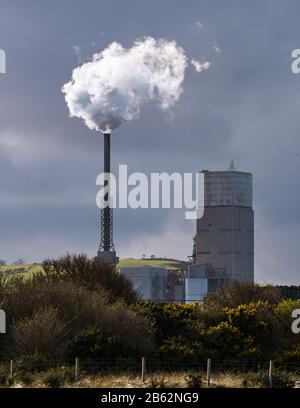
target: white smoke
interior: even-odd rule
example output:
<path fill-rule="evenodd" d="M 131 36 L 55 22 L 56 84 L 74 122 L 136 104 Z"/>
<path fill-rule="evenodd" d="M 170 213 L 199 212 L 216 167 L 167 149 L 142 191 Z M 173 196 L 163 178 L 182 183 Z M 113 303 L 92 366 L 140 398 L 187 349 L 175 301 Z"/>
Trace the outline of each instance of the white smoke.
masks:
<path fill-rule="evenodd" d="M 135 42 L 133 47 L 126 49 L 121 44 L 114 42 L 101 52 L 93 55 L 92 60 L 74 69 L 71 80 L 63 86 L 62 91 L 64 93 L 71 117 L 81 118 L 90 129 L 102 130 L 116 128 L 124 122 L 138 118 L 141 107 L 146 101 L 151 101 L 164 111 L 169 110 L 178 100 L 182 92 L 182 85 L 187 65 L 187 59 L 182 48 L 178 47 L 175 41 L 157 40 L 148 37 Z"/>
<path fill-rule="evenodd" d="M 77 59 L 78 64 L 83 62 L 83 57 L 81 48 L 79 46 L 75 45 L 74 47 L 73 45 L 73 51 Z"/>
<path fill-rule="evenodd" d="M 205 70 L 209 69 L 210 65 L 210 62 L 207 61 L 202 63 L 201 62 L 194 59 L 190 61 L 192 62 L 191 63 L 194 67 L 197 72 L 201 72 Z"/>

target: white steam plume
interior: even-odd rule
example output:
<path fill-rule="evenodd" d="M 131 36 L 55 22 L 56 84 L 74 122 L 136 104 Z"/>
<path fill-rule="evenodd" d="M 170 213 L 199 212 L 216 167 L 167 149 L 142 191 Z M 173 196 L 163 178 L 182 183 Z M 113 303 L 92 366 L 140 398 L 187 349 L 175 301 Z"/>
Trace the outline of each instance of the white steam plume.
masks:
<path fill-rule="evenodd" d="M 194 69 L 198 72 L 201 72 L 205 70 L 209 69 L 210 65 L 210 62 L 207 61 L 207 62 L 202 63 L 199 61 L 193 59 L 192 61 L 191 59 L 191 64 L 196 68 Z"/>
<path fill-rule="evenodd" d="M 126 49 L 121 44 L 114 42 L 101 52 L 94 55 L 92 60 L 74 69 L 71 80 L 63 86 L 62 91 L 64 93 L 71 117 L 77 117 L 83 119 L 86 125 L 91 129 L 101 130 L 118 128 L 123 122 L 138 118 L 142 104 L 150 100 L 164 111 L 169 110 L 179 98 L 182 92 L 182 85 L 187 65 L 187 59 L 182 48 L 178 47 L 175 41 L 157 40 L 147 37 L 134 43 L 133 47 Z"/>

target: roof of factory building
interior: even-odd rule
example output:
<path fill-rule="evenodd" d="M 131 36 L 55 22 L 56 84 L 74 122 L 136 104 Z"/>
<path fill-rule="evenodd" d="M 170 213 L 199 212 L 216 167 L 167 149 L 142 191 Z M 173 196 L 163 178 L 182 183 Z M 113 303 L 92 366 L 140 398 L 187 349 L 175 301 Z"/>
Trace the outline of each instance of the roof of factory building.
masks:
<path fill-rule="evenodd" d="M 203 170 L 199 172 L 204 173 L 226 173 L 226 174 L 230 173 L 234 173 L 243 174 L 252 175 L 252 173 L 250 172 L 243 171 L 237 170 L 236 166 L 233 160 L 231 160 L 230 164 L 226 170 L 214 170 L 212 171 L 207 169 L 203 169 Z"/>

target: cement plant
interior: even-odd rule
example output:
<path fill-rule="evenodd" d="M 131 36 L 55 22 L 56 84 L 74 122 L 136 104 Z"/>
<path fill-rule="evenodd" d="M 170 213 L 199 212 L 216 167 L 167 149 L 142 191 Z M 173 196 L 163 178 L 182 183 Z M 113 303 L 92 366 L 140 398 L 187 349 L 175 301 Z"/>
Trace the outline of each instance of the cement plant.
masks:
<path fill-rule="evenodd" d="M 125 1 L 115 0 L 0 0 L 0 249 L 0 406 L 82 406 L 89 408 L 183 404 L 200 407 L 258 405 L 299 404 L 300 374 L 300 276 L 299 272 L 300 200 L 299 185 L 300 163 L 299 113 L 300 105 L 300 1 L 269 0 L 236 1 L 204 0 Z"/>

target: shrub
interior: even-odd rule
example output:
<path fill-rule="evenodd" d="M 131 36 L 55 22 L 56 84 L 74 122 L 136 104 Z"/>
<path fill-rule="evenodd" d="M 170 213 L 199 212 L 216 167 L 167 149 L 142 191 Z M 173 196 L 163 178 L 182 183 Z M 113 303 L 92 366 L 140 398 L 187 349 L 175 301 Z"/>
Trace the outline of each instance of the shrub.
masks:
<path fill-rule="evenodd" d="M 12 385 L 13 381 L 14 380 L 10 378 L 10 373 L 8 365 L 4 364 L 1 364 L 0 367 L 0 386 L 6 387 Z"/>
<path fill-rule="evenodd" d="M 197 327 L 200 319 L 201 307 L 198 303 L 190 304 L 173 304 L 149 302 L 145 302 L 141 301 L 136 305 L 135 310 L 141 315 L 147 318 L 151 326 L 151 330 L 157 343 L 160 344 L 165 339 L 175 337 L 180 333 L 185 333 L 185 336 L 197 338 Z"/>
<path fill-rule="evenodd" d="M 292 316 L 292 311 L 296 309 L 300 309 L 300 300 L 295 301 L 291 300 L 284 300 L 277 304 L 274 310 L 274 317 L 277 323 L 276 327 L 276 331 L 274 332 L 274 336 L 277 340 L 278 344 L 278 348 L 285 351 L 290 351 L 296 348 L 299 344 L 299 340 L 297 335 L 292 332 L 291 327 L 293 321 Z"/>
<path fill-rule="evenodd" d="M 70 358 L 76 356 L 82 359 L 101 359 L 113 356 L 114 360 L 120 357 L 127 357 L 146 356 L 152 352 L 153 348 L 151 336 L 145 319 L 121 305 L 113 307 L 105 307 L 96 311 L 99 319 L 95 319 L 95 323 L 85 326 L 75 334 L 68 348 L 68 355 Z"/>
<path fill-rule="evenodd" d="M 19 373 L 33 373 L 46 370 L 48 368 L 49 362 L 46 357 L 46 356 L 40 353 L 36 352 L 32 353 L 34 354 L 30 354 L 22 356 L 17 362 L 17 366 L 16 366 L 18 374 Z"/>
<path fill-rule="evenodd" d="M 255 303 L 243 304 L 233 308 L 225 308 L 226 317 L 230 325 L 238 328 L 245 340 L 248 338 L 248 349 L 256 350 L 254 354 L 258 358 L 263 358 L 263 352 L 267 356 L 270 352 L 274 352 L 274 348 L 278 340 L 271 335 L 277 323 L 274 318 L 273 313 L 273 307 L 267 302 L 259 301 Z"/>
<path fill-rule="evenodd" d="M 57 359 L 62 356 L 68 344 L 66 336 L 67 332 L 67 326 L 59 319 L 57 310 L 52 307 L 38 310 L 32 317 L 21 320 L 12 327 L 11 332 L 13 350 L 18 356 L 31 355 L 37 353 L 45 355 L 49 358 Z"/>
<path fill-rule="evenodd" d="M 43 354 L 36 352 L 35 353 L 22 356 L 16 363 L 16 378 L 20 381 L 26 386 L 30 386 L 34 383 L 39 372 L 42 372 L 48 369 L 49 362 Z"/>
<path fill-rule="evenodd" d="M 58 388 L 63 386 L 74 381 L 74 369 L 69 367 L 59 367 L 55 368 L 51 368 L 45 372 L 40 374 L 39 379 L 46 387 L 53 388 Z"/>
<path fill-rule="evenodd" d="M 16 279 L 8 285 L 7 281 L 0 283 L 0 303 L 1 301 L 1 289 L 7 315 L 11 320 L 9 325 L 10 329 L 1 344 L 1 357 L 14 359 L 29 355 L 42 354 L 49 360 L 60 360 L 77 356 L 85 358 L 102 358 L 114 353 L 116 358 L 120 356 L 147 355 L 152 351 L 152 341 L 147 319 L 139 315 L 123 303 L 110 304 L 103 289 L 93 291 L 71 280 L 46 280 L 45 276 L 41 275 L 31 280 Z M 101 340 L 105 340 L 99 349 L 99 333 L 101 333 Z M 104 345 L 105 353 L 100 353 Z M 88 343 L 89 348 L 84 347 Z"/>
<path fill-rule="evenodd" d="M 44 273 L 40 273 L 38 278 L 42 280 L 44 275 L 49 282 L 60 280 L 70 281 L 87 288 L 92 291 L 103 290 L 103 289 L 107 291 L 111 300 L 114 301 L 121 299 L 129 304 L 136 302 L 137 296 L 131 283 L 125 276 L 117 271 L 115 266 L 105 262 L 98 257 L 90 258 L 83 254 L 77 255 L 72 255 L 68 254 L 57 259 L 48 259 L 43 262 L 42 265 Z"/>
<path fill-rule="evenodd" d="M 55 371 L 54 370 L 50 370 L 41 376 L 41 378 L 43 383 L 46 387 L 51 388 L 57 388 L 61 387 L 62 383 L 62 379 L 60 375 Z"/>
<path fill-rule="evenodd" d="M 18 379 L 26 386 L 30 386 L 34 383 L 36 378 L 34 374 L 30 372 L 21 371 L 17 376 Z"/>
<path fill-rule="evenodd" d="M 187 338 L 181 335 L 170 338 L 164 340 L 159 348 L 159 352 L 160 356 L 169 360 L 177 359 L 175 360 L 180 361 L 195 359 L 199 361 L 205 361 L 207 358 L 207 350 L 203 346 L 202 342 L 198 340 L 196 341 L 191 341 Z"/>
<path fill-rule="evenodd" d="M 242 386 L 246 388 L 250 387 L 269 388 L 269 377 L 267 372 L 263 371 L 260 371 L 256 373 L 250 373 L 245 376 L 242 382 Z M 276 370 L 272 377 L 272 388 L 291 388 L 295 387 L 296 381 L 291 374 L 283 371 Z"/>
<path fill-rule="evenodd" d="M 244 341 L 243 336 L 238 328 L 233 326 L 227 322 L 220 322 L 217 326 L 213 326 L 207 329 L 202 331 L 201 338 L 207 350 L 210 350 L 210 356 L 219 359 L 223 359 L 225 355 L 228 358 L 234 358 L 242 349 L 243 351 Z"/>
<path fill-rule="evenodd" d="M 148 388 L 167 388 L 167 383 L 164 378 L 162 378 L 152 377 L 148 382 L 146 386 Z"/>
<path fill-rule="evenodd" d="M 249 282 L 233 281 L 229 286 L 225 287 L 219 289 L 215 294 L 208 296 L 207 302 L 214 302 L 221 307 L 231 307 L 233 308 L 243 304 L 247 304 L 252 303 L 259 301 L 267 302 L 271 304 L 276 304 L 283 298 L 279 289 L 280 288 L 269 285 L 263 287 Z"/>
<path fill-rule="evenodd" d="M 185 382 L 186 382 L 188 388 L 199 388 L 203 387 L 203 379 L 201 375 L 196 373 L 191 373 L 185 378 Z"/>
<path fill-rule="evenodd" d="M 292 367 L 300 367 L 300 346 L 299 343 L 296 347 L 291 350 L 285 352 L 279 357 L 282 357 L 278 360 L 281 364 L 285 365 L 286 364 Z"/>

